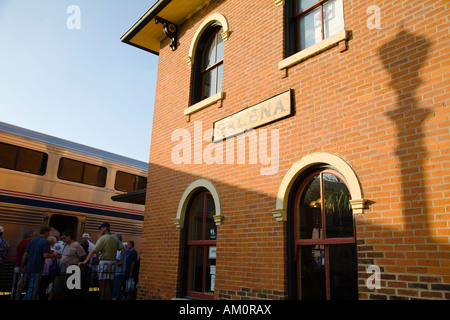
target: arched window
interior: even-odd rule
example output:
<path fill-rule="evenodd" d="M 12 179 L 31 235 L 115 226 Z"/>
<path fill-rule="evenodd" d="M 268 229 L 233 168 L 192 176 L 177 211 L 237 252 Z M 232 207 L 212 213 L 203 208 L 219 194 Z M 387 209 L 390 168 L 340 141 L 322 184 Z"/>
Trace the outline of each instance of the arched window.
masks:
<path fill-rule="evenodd" d="M 194 67 L 193 94 L 192 105 L 215 94 L 222 91 L 223 62 L 224 52 L 224 45 L 222 37 L 222 26 L 218 24 L 213 24 L 207 28 L 200 39 L 196 53 Z"/>
<path fill-rule="evenodd" d="M 216 256 L 216 245 L 217 227 L 214 218 L 216 208 L 213 197 L 210 192 L 202 188 L 192 197 L 187 209 L 187 215 L 185 232 L 185 277 L 184 281 L 185 295 L 192 297 L 207 299 L 212 299 L 214 291 Z"/>
<path fill-rule="evenodd" d="M 353 213 L 350 201 L 350 193 L 344 177 L 334 169 L 327 167 L 317 167 L 298 177 L 291 202 L 292 210 L 291 224 L 293 244 L 292 248 L 293 260 L 295 279 L 295 293 L 298 299 L 308 300 L 333 299 L 358 299 L 356 242 Z"/>

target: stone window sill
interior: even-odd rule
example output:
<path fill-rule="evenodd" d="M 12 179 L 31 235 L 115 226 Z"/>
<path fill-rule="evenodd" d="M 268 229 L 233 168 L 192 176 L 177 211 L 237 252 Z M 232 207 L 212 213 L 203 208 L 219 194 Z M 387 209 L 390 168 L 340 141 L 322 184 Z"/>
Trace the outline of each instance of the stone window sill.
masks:
<path fill-rule="evenodd" d="M 281 70 L 286 69 L 321 52 L 326 50 L 342 41 L 348 40 L 351 31 L 343 30 L 342 31 L 322 41 L 299 52 L 279 62 L 278 67 Z"/>
<path fill-rule="evenodd" d="M 219 92 L 214 95 L 207 98 L 189 107 L 184 110 L 184 115 L 188 116 L 201 110 L 215 103 L 224 99 L 225 97 L 225 92 Z"/>

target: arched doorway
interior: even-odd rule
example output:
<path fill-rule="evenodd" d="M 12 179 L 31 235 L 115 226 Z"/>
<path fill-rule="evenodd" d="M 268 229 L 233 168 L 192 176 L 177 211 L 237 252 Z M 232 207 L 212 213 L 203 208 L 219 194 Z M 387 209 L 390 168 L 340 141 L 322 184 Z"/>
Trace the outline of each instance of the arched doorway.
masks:
<path fill-rule="evenodd" d="M 205 179 L 200 179 L 191 183 L 184 192 L 180 200 L 177 212 L 177 216 L 173 220 L 176 227 L 182 229 L 181 235 L 180 252 L 180 265 L 179 296 L 206 299 L 214 299 L 216 268 L 216 247 L 218 232 L 217 228 L 222 222 L 221 208 L 219 195 L 213 183 Z"/>
<path fill-rule="evenodd" d="M 212 299 L 214 294 L 216 253 L 217 225 L 214 220 L 215 210 L 214 200 L 210 192 L 201 187 L 191 199 L 190 203 L 187 208 L 184 232 L 185 232 L 184 241 L 184 273 L 186 277 L 183 281 L 183 290 L 186 296 L 205 299 Z"/>
<path fill-rule="evenodd" d="M 303 172 L 296 180 L 291 189 L 288 212 L 289 244 L 289 290 L 291 298 L 306 300 L 358 299 L 356 239 L 354 219 L 349 188 L 344 176 L 333 167 L 316 165 Z"/>

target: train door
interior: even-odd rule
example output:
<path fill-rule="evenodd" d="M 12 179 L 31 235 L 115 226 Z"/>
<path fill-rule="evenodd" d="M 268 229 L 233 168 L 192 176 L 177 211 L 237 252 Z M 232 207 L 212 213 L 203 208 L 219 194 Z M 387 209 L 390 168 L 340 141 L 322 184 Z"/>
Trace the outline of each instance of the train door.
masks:
<path fill-rule="evenodd" d="M 49 223 L 49 227 L 57 230 L 56 234 L 55 235 L 59 238 L 60 234 L 66 230 L 72 230 L 72 231 L 74 235 L 74 239 L 78 239 L 79 235 L 81 238 L 81 234 L 79 234 L 80 228 L 79 220 L 78 217 L 65 215 L 55 214 L 50 217 Z"/>

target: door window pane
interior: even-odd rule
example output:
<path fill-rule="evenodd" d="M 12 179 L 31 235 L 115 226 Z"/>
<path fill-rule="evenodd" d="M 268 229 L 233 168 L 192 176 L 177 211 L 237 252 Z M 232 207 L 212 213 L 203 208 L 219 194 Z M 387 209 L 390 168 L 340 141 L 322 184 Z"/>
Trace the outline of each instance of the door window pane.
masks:
<path fill-rule="evenodd" d="M 204 200 L 203 196 L 200 196 L 196 198 L 192 204 L 190 213 L 189 217 L 190 221 L 189 232 L 189 239 L 192 240 L 203 240 L 202 234 L 203 230 L 203 216 L 204 204 Z"/>
<path fill-rule="evenodd" d="M 204 251 L 204 246 L 192 246 L 189 251 L 190 255 L 189 256 L 190 265 L 189 276 L 189 282 L 188 289 L 192 291 L 198 292 L 202 292 L 203 282 L 203 273 Z"/>
<path fill-rule="evenodd" d="M 345 183 L 333 174 L 323 174 L 324 193 L 325 203 L 326 238 L 347 237 L 353 237 L 353 216 L 350 201 L 350 194 Z"/>
<path fill-rule="evenodd" d="M 211 247 L 205 247 L 208 252 L 206 261 L 205 274 L 205 279 L 204 292 L 207 294 L 212 294 L 214 293 L 215 283 L 215 271 L 216 261 L 215 256 L 215 246 Z M 214 252 L 214 255 L 210 255 L 212 251 Z M 213 248 L 214 250 L 209 250 Z"/>
<path fill-rule="evenodd" d="M 206 198 L 206 219 L 205 224 L 206 222 L 204 239 L 207 240 L 216 240 L 217 228 L 216 224 L 214 220 L 215 210 L 215 206 L 214 201 L 211 195 L 209 193 Z"/>
<path fill-rule="evenodd" d="M 308 245 L 299 247 L 301 268 L 300 272 L 300 276 L 301 300 L 322 300 L 326 299 L 325 263 L 325 250 L 323 245 L 314 245 L 310 246 Z"/>
<path fill-rule="evenodd" d="M 340 245 L 333 245 L 329 246 L 329 253 L 330 285 L 330 298 L 343 300 L 354 299 L 358 299 L 357 280 L 357 267 L 356 244 L 342 244 Z"/>
<path fill-rule="evenodd" d="M 321 238 L 322 223 L 321 216 L 321 203 L 320 180 L 320 175 L 316 175 L 318 176 L 313 177 L 310 182 L 306 185 L 305 189 L 304 194 L 300 202 L 300 206 L 299 210 L 300 214 L 299 225 L 299 231 L 300 239 L 317 239 Z"/>

